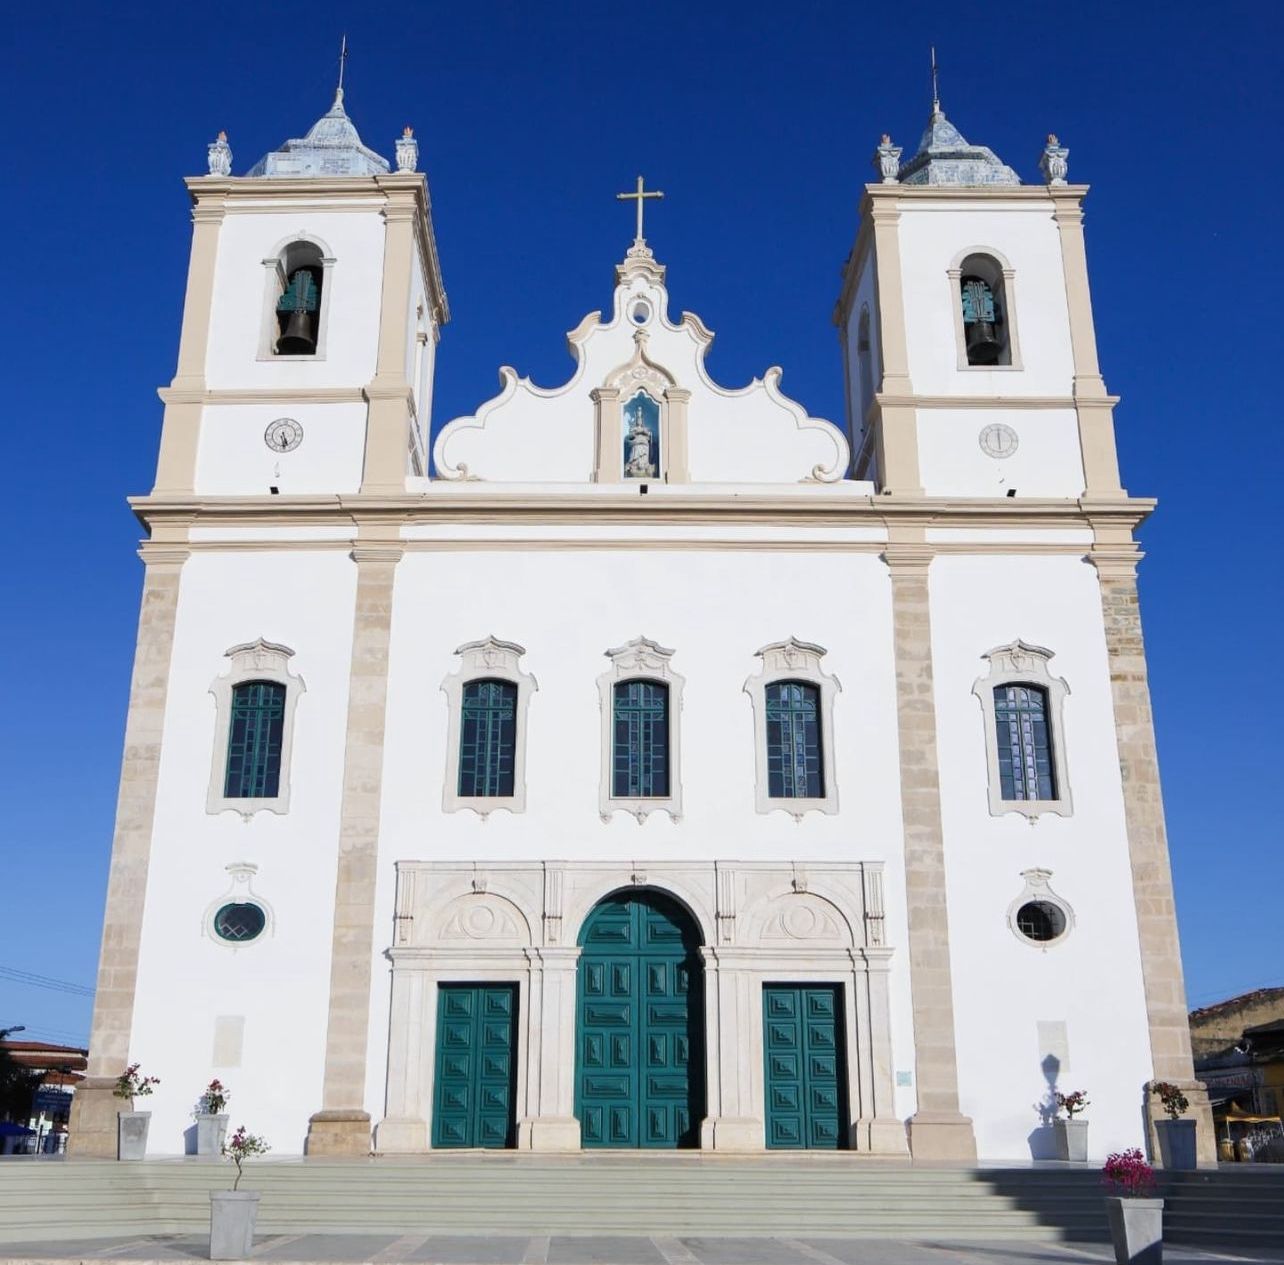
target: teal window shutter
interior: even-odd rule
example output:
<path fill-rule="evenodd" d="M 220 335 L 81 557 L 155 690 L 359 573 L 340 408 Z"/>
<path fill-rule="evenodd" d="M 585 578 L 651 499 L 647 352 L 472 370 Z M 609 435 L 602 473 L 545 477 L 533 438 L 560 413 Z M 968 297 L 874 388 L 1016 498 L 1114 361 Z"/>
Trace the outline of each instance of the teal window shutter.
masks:
<path fill-rule="evenodd" d="M 994 687 L 994 694 L 997 748 L 1001 793 L 1003 800 L 1056 800 L 1057 794 L 1046 690 L 1033 685 L 1014 683 Z"/>
<path fill-rule="evenodd" d="M 613 688 L 612 796 L 616 798 L 666 798 L 670 795 L 669 748 L 668 687 L 661 682 L 637 679 L 618 682 Z"/>
<path fill-rule="evenodd" d="M 224 792 L 226 798 L 275 798 L 279 792 L 285 711 L 286 686 L 268 681 L 248 681 L 233 687 Z"/>
<path fill-rule="evenodd" d="M 824 764 L 820 731 L 820 690 L 814 685 L 799 681 L 779 681 L 768 684 L 765 689 L 768 795 L 772 798 L 824 798 Z"/>
<path fill-rule="evenodd" d="M 469 681 L 463 688 L 458 794 L 465 797 L 511 797 L 514 793 L 516 737 L 517 685 L 507 681 L 490 679 Z"/>

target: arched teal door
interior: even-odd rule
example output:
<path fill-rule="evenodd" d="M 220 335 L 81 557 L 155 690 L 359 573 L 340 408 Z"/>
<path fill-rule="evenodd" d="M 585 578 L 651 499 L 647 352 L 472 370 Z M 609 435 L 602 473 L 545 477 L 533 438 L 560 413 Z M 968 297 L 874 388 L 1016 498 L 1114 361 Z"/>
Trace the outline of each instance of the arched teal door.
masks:
<path fill-rule="evenodd" d="M 699 1146 L 699 1126 L 705 1113 L 703 980 L 699 930 L 678 903 L 656 892 L 642 890 L 616 894 L 603 900 L 589 915 L 580 936 L 581 956 L 578 968 L 576 1102 L 583 1147 L 668 1148 Z"/>

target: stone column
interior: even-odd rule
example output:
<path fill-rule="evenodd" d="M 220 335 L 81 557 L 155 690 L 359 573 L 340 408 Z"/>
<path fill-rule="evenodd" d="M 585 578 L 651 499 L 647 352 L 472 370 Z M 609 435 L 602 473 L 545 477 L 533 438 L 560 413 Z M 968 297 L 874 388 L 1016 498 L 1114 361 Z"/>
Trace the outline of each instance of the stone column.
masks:
<path fill-rule="evenodd" d="M 891 574 L 901 793 L 918 1109 L 909 1123 L 910 1149 L 915 1159 L 973 1160 L 977 1154 L 971 1120 L 960 1114 L 937 746 L 928 575 L 932 554 L 920 528 L 901 528 L 884 552 Z"/>
<path fill-rule="evenodd" d="M 623 452 L 622 422 L 620 392 L 618 388 L 599 387 L 590 392 L 596 414 L 596 445 L 594 481 L 598 483 L 618 483 L 622 481 Z"/>
<path fill-rule="evenodd" d="M 410 309 L 411 277 L 415 264 L 414 235 L 418 211 L 413 192 L 389 191 L 384 216 L 386 226 L 382 284 L 382 293 L 375 376 L 364 391 L 368 403 L 366 440 L 361 491 L 403 494 L 407 475 L 413 388 L 407 377 L 407 350 L 414 323 Z"/>
<path fill-rule="evenodd" d="M 424 1081 L 425 1055 L 433 1049 L 433 1025 L 425 1020 L 425 985 L 429 973 L 398 959 L 394 949 L 390 1014 L 390 1033 L 386 1111 L 376 1130 L 377 1150 L 390 1153 L 421 1152 L 428 1150 L 428 1130 L 425 1108 L 426 1099 Z"/>
<path fill-rule="evenodd" d="M 154 491 L 159 494 L 191 492 L 194 488 L 197 449 L 206 385 L 205 375 L 217 249 L 225 207 L 222 195 L 197 201 L 193 211 L 193 232 L 176 372 L 173 382 L 159 393 L 165 405 Z"/>
<path fill-rule="evenodd" d="M 528 1047 L 526 1116 L 518 1123 L 518 1148 L 540 1151 L 578 1151 L 582 1145 L 580 1123 L 574 1114 L 574 1079 L 576 1060 L 576 991 L 579 950 L 578 946 L 531 949 L 532 966 L 538 965 L 531 975 L 532 1023 Z M 538 987 L 538 1029 L 534 1024 L 536 1013 L 535 991 Z"/>
<path fill-rule="evenodd" d="M 761 1032 L 762 1019 L 761 978 L 753 973 L 757 962 L 754 950 L 719 946 L 700 949 L 705 964 L 707 1065 L 707 1093 L 710 1113 L 700 1128 L 702 1149 L 760 1152 L 765 1146 Z"/>
<path fill-rule="evenodd" d="M 880 326 L 882 378 L 875 400 L 875 434 L 880 490 L 888 494 L 922 495 L 918 455 L 916 408 L 908 402 L 913 390 L 909 374 L 907 341 L 898 235 L 899 210 L 879 199 L 874 201 L 869 214 L 873 225 Z"/>
<path fill-rule="evenodd" d="M 673 483 L 685 483 L 690 481 L 688 458 L 688 407 L 691 397 L 691 391 L 671 385 L 664 394 L 668 404 L 667 421 L 667 434 L 663 441 L 667 460 L 663 473 L 666 481 Z"/>
<path fill-rule="evenodd" d="M 1089 558 L 1098 570 L 1135 902 L 1154 1079 L 1178 1084 L 1188 1096 L 1197 1126 L 1199 1166 L 1216 1167 L 1216 1137 L 1206 1087 L 1195 1079 L 1186 998 L 1136 582 L 1136 564 L 1141 555 L 1134 544 L 1105 543 L 1099 539 Z M 1151 1155 L 1159 1155 L 1154 1125 L 1162 1115 L 1159 1099 L 1143 1088 Z"/>
<path fill-rule="evenodd" d="M 868 946 L 854 951 L 853 995 L 856 999 L 857 1040 L 860 1057 L 860 1115 L 856 1122 L 856 1148 L 878 1154 L 905 1154 L 908 1148 L 905 1128 L 895 1114 L 892 1065 L 889 976 L 893 949 Z"/>
<path fill-rule="evenodd" d="M 1099 368 L 1087 270 L 1081 203 L 1083 191 L 1064 187 L 1054 193 L 1054 218 L 1059 230 L 1065 282 L 1074 376 L 1073 385 L 1084 473 L 1086 496 L 1119 497 L 1126 495 L 1121 487 L 1113 422 L 1114 397 L 1108 396 Z"/>
<path fill-rule="evenodd" d="M 365 1155 L 371 1150 L 371 1117 L 364 1107 L 374 931 L 374 906 L 377 870 L 389 651 L 395 568 L 403 552 L 394 525 L 362 526 L 352 557 L 358 568 L 342 791 L 322 1109 L 311 1117 L 306 1148 L 309 1155 Z"/>
<path fill-rule="evenodd" d="M 142 925 L 181 569 L 189 553 L 182 544 L 151 541 L 139 550 L 146 567 L 124 739 L 124 748 L 90 1040 L 87 1075 L 74 1094 L 69 1128 L 68 1151 L 78 1156 L 116 1157 L 116 1112 L 128 1105 L 111 1094 L 116 1080 L 128 1063 Z M 172 534 L 186 539 L 185 525 Z"/>

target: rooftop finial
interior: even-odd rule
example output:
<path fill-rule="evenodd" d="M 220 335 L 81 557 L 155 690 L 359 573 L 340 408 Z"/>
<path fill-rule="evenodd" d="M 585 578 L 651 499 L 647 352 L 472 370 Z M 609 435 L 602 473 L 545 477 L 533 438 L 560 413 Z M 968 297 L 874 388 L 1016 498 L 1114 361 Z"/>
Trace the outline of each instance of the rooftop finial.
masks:
<path fill-rule="evenodd" d="M 931 45 L 931 68 L 932 90 L 932 111 L 934 115 L 941 113 L 939 96 L 938 67 L 936 58 L 935 47 Z"/>
<path fill-rule="evenodd" d="M 347 58 L 346 39 L 346 31 L 341 38 L 341 49 L 339 61 L 339 67 L 337 89 L 337 100 L 341 102 L 343 98 L 343 84 Z"/>

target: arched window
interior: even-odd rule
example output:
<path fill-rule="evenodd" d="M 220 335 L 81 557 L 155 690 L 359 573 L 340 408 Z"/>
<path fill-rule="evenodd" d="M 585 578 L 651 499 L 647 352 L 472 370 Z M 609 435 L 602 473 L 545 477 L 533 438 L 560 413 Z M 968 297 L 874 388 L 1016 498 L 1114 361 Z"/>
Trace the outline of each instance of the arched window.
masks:
<path fill-rule="evenodd" d="M 1006 270 L 994 257 L 982 254 L 972 254 L 964 259 L 956 273 L 964 355 L 969 366 L 1009 366 L 1013 364 L 1013 343 L 1006 282 Z"/>
<path fill-rule="evenodd" d="M 233 686 L 223 796 L 228 799 L 274 799 L 279 793 L 285 721 L 287 688 L 278 682 L 251 679 Z"/>
<path fill-rule="evenodd" d="M 857 420 L 859 430 L 862 434 L 867 424 L 868 414 L 873 401 L 875 388 L 873 372 L 869 311 L 865 308 L 862 312 L 858 329 L 857 351 L 859 387 L 859 404 L 860 412 Z"/>
<path fill-rule="evenodd" d="M 821 736 L 821 698 L 818 686 L 802 681 L 774 681 L 765 686 L 765 700 L 768 794 L 772 798 L 824 799 L 824 764 Z"/>
<path fill-rule="evenodd" d="M 316 242 L 300 239 L 287 244 L 274 256 L 263 261 L 268 271 L 267 297 L 261 358 L 300 357 L 323 358 L 330 269 L 333 262 Z"/>
<path fill-rule="evenodd" d="M 669 727 L 669 693 L 667 685 L 654 680 L 633 679 L 617 682 L 613 688 L 612 796 L 619 799 L 668 799 L 670 792 Z"/>
<path fill-rule="evenodd" d="M 467 681 L 462 691 L 458 791 L 459 797 L 510 797 L 514 795 L 518 688 L 514 682 L 494 679 Z"/>
<path fill-rule="evenodd" d="M 1047 691 L 1041 687 L 1026 683 L 1007 683 L 994 687 L 994 705 L 1000 793 L 1003 800 L 1054 801 L 1057 795 Z"/>

